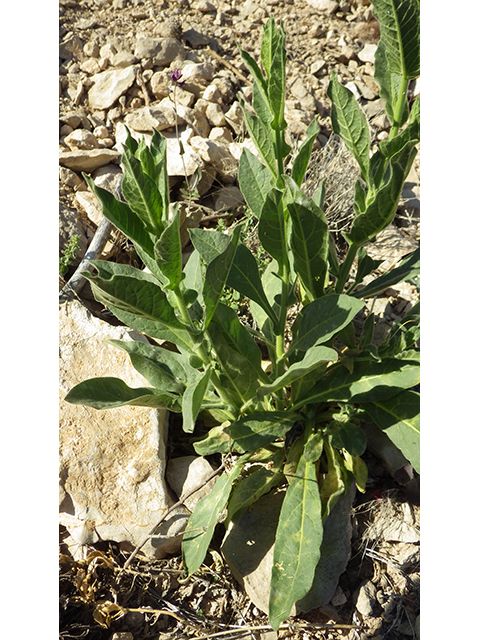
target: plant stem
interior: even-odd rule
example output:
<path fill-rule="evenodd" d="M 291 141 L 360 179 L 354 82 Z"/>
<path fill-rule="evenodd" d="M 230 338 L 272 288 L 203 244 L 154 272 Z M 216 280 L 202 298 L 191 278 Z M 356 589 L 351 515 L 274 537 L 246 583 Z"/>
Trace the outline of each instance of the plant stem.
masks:
<path fill-rule="evenodd" d="M 409 78 L 403 73 L 401 83 L 400 90 L 395 110 L 394 117 L 394 121 L 390 131 L 389 140 L 393 139 L 397 135 L 399 128 L 400 117 L 402 112 L 403 106 L 405 104 Z"/>

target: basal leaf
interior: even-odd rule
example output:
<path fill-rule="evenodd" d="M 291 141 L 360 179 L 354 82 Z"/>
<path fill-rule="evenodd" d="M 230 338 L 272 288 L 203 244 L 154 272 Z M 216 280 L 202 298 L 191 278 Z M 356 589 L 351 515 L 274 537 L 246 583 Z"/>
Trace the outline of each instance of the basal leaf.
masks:
<path fill-rule="evenodd" d="M 420 394 L 412 390 L 406 390 L 386 400 L 367 403 L 362 405 L 372 419 L 388 436 L 410 462 L 415 470 L 420 474 Z"/>
<path fill-rule="evenodd" d="M 290 413 L 279 411 L 273 411 L 269 412 L 260 412 L 246 416 L 235 422 L 230 426 L 229 431 L 234 441 L 240 445 L 246 451 L 255 451 L 266 446 L 278 438 L 283 438 L 287 432 L 299 418 L 298 414 Z"/>
<path fill-rule="evenodd" d="M 365 181 L 369 181 L 369 168 L 370 134 L 367 121 L 357 102 L 353 93 L 338 82 L 335 72 L 332 72 L 331 79 L 328 88 L 327 93 L 332 103 L 331 117 L 333 130 L 337 134 L 341 136 L 350 152 L 353 154 L 359 166 L 362 177 Z"/>
<path fill-rule="evenodd" d="M 107 409 L 130 405 L 158 408 L 167 408 L 176 412 L 180 412 L 180 399 L 178 395 L 146 387 L 134 388 L 129 387 L 123 380 L 113 377 L 98 377 L 81 382 L 68 392 L 64 400 L 70 403 L 86 405 L 96 409 Z"/>
<path fill-rule="evenodd" d="M 210 493 L 198 502 L 194 512 L 188 521 L 182 544 L 183 556 L 189 575 L 195 573 L 200 567 L 204 560 L 219 517 L 226 505 L 231 491 L 232 485 L 242 470 L 246 457 L 241 457 L 229 474 L 225 472 L 219 477 Z"/>
<path fill-rule="evenodd" d="M 139 244 L 153 259 L 153 242 L 143 222 L 131 209 L 127 204 L 118 200 L 108 191 L 96 185 L 89 175 L 81 173 L 92 191 L 102 205 L 102 211 L 104 216 L 130 239 Z"/>
<path fill-rule="evenodd" d="M 320 496 L 317 481 L 315 463 L 307 462 L 302 454 L 296 472 L 288 487 L 281 509 L 274 547 L 269 606 L 269 622 L 276 631 L 282 622 L 290 616 L 293 605 L 307 594 L 312 585 L 316 567 L 320 558 L 320 549 L 323 537 Z"/>
<path fill-rule="evenodd" d="M 331 294 L 313 301 L 300 312 L 298 323 L 291 346 L 288 352 L 290 355 L 294 350 L 304 351 L 316 344 L 325 343 L 336 333 L 346 326 L 366 304 L 344 294 Z"/>

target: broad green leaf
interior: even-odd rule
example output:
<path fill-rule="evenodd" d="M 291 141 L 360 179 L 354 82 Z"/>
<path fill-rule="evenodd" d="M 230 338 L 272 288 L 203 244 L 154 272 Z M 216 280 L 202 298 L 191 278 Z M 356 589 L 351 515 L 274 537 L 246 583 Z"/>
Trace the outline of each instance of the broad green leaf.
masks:
<path fill-rule="evenodd" d="M 130 131 L 129 131 L 128 127 L 125 127 L 127 132 L 127 137 L 125 141 L 122 145 L 124 149 L 129 149 L 132 154 L 136 154 L 138 150 L 139 144 L 131 135 Z"/>
<path fill-rule="evenodd" d="M 219 304 L 216 313 L 213 317 L 208 332 L 219 363 L 221 367 L 220 379 L 224 382 L 227 393 L 232 389 L 242 404 L 254 397 L 259 384 L 259 378 L 267 375 L 262 371 L 260 361 L 261 355 L 259 350 L 245 328 L 241 324 L 235 311 L 223 304 Z"/>
<path fill-rule="evenodd" d="M 196 298 L 203 307 L 203 296 L 202 292 L 205 274 L 200 260 L 200 253 L 195 249 L 190 255 L 186 264 L 183 270 L 185 277 L 182 283 L 185 289 L 196 292 Z"/>
<path fill-rule="evenodd" d="M 172 220 L 162 233 L 159 239 L 155 244 L 154 249 L 155 260 L 169 282 L 169 288 L 172 289 L 176 288 L 182 279 L 182 247 L 180 231 L 180 213 L 177 207 Z"/>
<path fill-rule="evenodd" d="M 84 173 L 81 173 L 92 191 L 102 205 L 102 211 L 104 216 L 131 240 L 137 243 L 153 258 L 153 242 L 143 222 L 131 209 L 127 204 L 118 200 L 108 191 L 96 185 L 90 176 Z"/>
<path fill-rule="evenodd" d="M 263 289 L 262 282 L 259 274 L 257 262 L 255 258 L 248 248 L 239 242 L 233 263 L 228 277 L 227 284 L 242 294 L 259 304 L 276 326 L 278 319 L 269 302 Z"/>
<path fill-rule="evenodd" d="M 328 225 L 322 210 L 315 205 L 312 200 L 305 196 L 291 177 L 285 176 L 287 191 L 286 205 L 292 220 L 292 229 L 290 241 L 293 254 L 295 269 L 304 288 L 312 301 L 324 295 L 324 289 L 328 271 L 329 232 Z"/>
<path fill-rule="evenodd" d="M 261 277 L 263 288 L 268 301 L 275 313 L 278 314 L 279 308 L 279 304 L 274 300 L 281 295 L 282 285 L 281 279 L 277 274 L 277 263 L 273 259 L 268 265 Z M 250 308 L 252 315 L 262 332 L 267 342 L 274 348 L 276 339 L 274 331 L 275 327 L 265 311 L 254 301 L 250 301 Z"/>
<path fill-rule="evenodd" d="M 226 430 L 224 425 L 220 425 L 210 429 L 207 435 L 203 439 L 193 443 L 194 448 L 196 453 L 201 456 L 211 455 L 215 453 L 227 453 L 234 451 L 244 453 L 243 449 L 233 442 L 229 434 Z"/>
<path fill-rule="evenodd" d="M 387 273 L 377 278 L 364 287 L 355 291 L 352 295 L 358 298 L 366 298 L 377 294 L 383 291 L 387 288 L 404 281 L 420 273 L 420 247 L 409 256 L 400 262 L 398 266 Z"/>
<path fill-rule="evenodd" d="M 182 398 L 182 406 L 183 430 L 187 433 L 193 433 L 195 426 L 195 422 L 200 411 L 212 372 L 211 367 L 207 367 L 204 373 L 195 372 L 195 375 L 190 377 L 188 384 Z"/>
<path fill-rule="evenodd" d="M 216 482 L 210 493 L 198 502 L 194 512 L 188 521 L 182 544 L 183 556 L 189 575 L 195 573 L 200 567 L 204 560 L 219 517 L 226 505 L 231 491 L 232 485 L 240 473 L 247 458 L 242 456 L 229 474 L 224 472 Z"/>
<path fill-rule="evenodd" d="M 276 177 L 277 173 L 276 161 L 274 145 L 272 137 L 272 131 L 269 125 L 265 124 L 259 116 L 250 113 L 245 106 L 244 100 L 239 95 L 239 102 L 242 108 L 245 122 L 247 129 L 259 152 L 265 164 L 271 172 L 273 177 Z"/>
<path fill-rule="evenodd" d="M 323 436 L 322 432 L 317 432 L 306 442 L 304 449 L 304 457 L 307 462 L 315 462 L 320 459 L 323 451 L 324 443 Z"/>
<path fill-rule="evenodd" d="M 260 387 L 257 392 L 257 397 L 260 399 L 266 395 L 272 393 L 301 378 L 316 369 L 329 362 L 336 362 L 338 358 L 337 352 L 331 348 L 315 345 L 306 351 L 303 359 L 289 366 L 286 372 L 269 384 L 265 384 Z"/>
<path fill-rule="evenodd" d="M 285 33 L 282 25 L 280 25 L 280 33 L 273 55 L 271 63 L 270 73 L 267 77 L 267 92 L 270 108 L 273 113 L 273 120 L 270 126 L 276 130 L 282 130 L 286 128 L 286 122 L 284 118 L 285 96 L 285 77 L 286 61 L 285 38 Z"/>
<path fill-rule="evenodd" d="M 368 476 L 368 467 L 360 456 L 351 456 L 347 451 L 343 451 L 345 468 L 353 474 L 357 489 L 363 493 L 365 493 Z"/>
<path fill-rule="evenodd" d="M 350 322 L 365 305 L 364 303 L 344 294 L 332 294 L 315 300 L 300 312 L 299 316 L 298 327 L 295 332 L 294 338 L 288 352 L 290 354 L 296 350 L 305 351 L 314 345 L 326 342 Z"/>
<path fill-rule="evenodd" d="M 237 443 L 246 451 L 255 451 L 268 445 L 275 440 L 284 436 L 299 418 L 298 414 L 279 411 L 272 411 L 268 412 L 260 412 L 246 416 L 235 422 L 230 426 L 229 431 L 233 439 Z"/>
<path fill-rule="evenodd" d="M 232 236 L 229 236 L 229 242 L 225 250 L 211 261 L 207 266 L 203 291 L 203 297 L 205 308 L 205 312 L 204 331 L 208 328 L 224 290 L 233 262 L 237 248 L 241 227 L 236 227 Z"/>
<path fill-rule="evenodd" d="M 288 487 L 281 509 L 274 548 L 269 605 L 269 622 L 276 631 L 282 622 L 289 617 L 294 604 L 308 593 L 312 585 L 316 567 L 320 558 L 320 549 L 323 537 L 320 496 L 317 481 L 315 463 L 308 462 L 301 456 L 295 475 Z"/>
<path fill-rule="evenodd" d="M 125 173 L 122 183 L 122 192 L 131 209 L 134 211 L 145 224 L 147 229 L 152 233 L 159 236 L 163 230 L 162 213 L 162 201 L 157 187 L 155 183 L 149 175 L 143 172 L 141 162 L 126 148 L 122 158 Z"/>
<path fill-rule="evenodd" d="M 282 198 L 282 193 L 276 189 L 271 189 L 264 202 L 261 212 L 258 228 L 258 237 L 264 248 L 280 265 L 284 265 L 288 259 L 286 252 L 285 226 L 285 219 Z"/>
<path fill-rule="evenodd" d="M 379 41 L 375 55 L 375 67 L 374 78 L 380 89 L 380 97 L 385 101 L 385 111 L 392 125 L 395 123 L 400 127 L 408 120 L 408 104 L 406 98 L 406 94 L 402 95 L 405 85 L 402 75 L 392 70 L 390 65 L 386 47 L 384 43 Z M 399 113 L 397 121 L 396 119 L 397 104 L 401 104 L 401 109 Z"/>
<path fill-rule="evenodd" d="M 240 157 L 238 172 L 238 181 L 243 195 L 247 204 L 255 216 L 259 219 L 267 196 L 271 189 L 272 174 L 264 164 L 251 152 L 246 148 L 244 148 Z"/>
<path fill-rule="evenodd" d="M 332 71 L 331 79 L 328 88 L 327 93 L 332 103 L 331 115 L 332 125 L 334 132 L 341 136 L 350 152 L 353 154 L 359 166 L 362 177 L 365 181 L 369 181 L 369 168 L 370 134 L 367 121 L 357 102 L 353 93 L 338 82 L 336 73 Z"/>
<path fill-rule="evenodd" d="M 410 462 L 415 470 L 420 474 L 420 394 L 412 390 L 406 390 L 386 400 L 367 403 L 362 405 L 370 417 L 388 436 Z"/>
<path fill-rule="evenodd" d="M 391 223 L 396 213 L 397 206 L 404 183 L 417 152 L 414 147 L 415 141 L 411 141 L 404 146 L 401 151 L 394 156 L 388 161 L 383 184 L 376 192 L 371 202 L 367 204 L 365 212 L 356 216 L 349 232 L 343 234 L 350 244 L 363 245 Z"/>
<path fill-rule="evenodd" d="M 309 125 L 306 131 L 306 135 L 299 148 L 292 165 L 291 176 L 298 186 L 300 187 L 302 183 L 311 155 L 313 144 L 320 130 L 318 123 L 318 117 L 316 116 Z"/>
<path fill-rule="evenodd" d="M 280 449 L 273 457 L 272 464 L 267 466 L 255 466 L 249 470 L 249 475 L 239 481 L 234 488 L 229 500 L 227 516 L 227 524 L 234 517 L 236 521 L 244 512 L 249 507 L 263 495 L 267 493 L 279 483 L 284 477 L 282 466 L 285 456 L 284 449 Z"/>
<path fill-rule="evenodd" d="M 413 387 L 420 382 L 419 372 L 420 368 L 415 360 L 385 359 L 380 362 L 357 358 L 355 361 L 352 374 L 346 367 L 340 366 L 335 367 L 329 374 L 324 376 L 308 393 L 308 397 L 303 400 L 303 404 L 311 403 L 341 401 L 342 402 L 365 402 L 382 401 L 396 395 L 399 391 Z M 296 402 L 295 409 L 301 402 Z"/>
<path fill-rule="evenodd" d="M 231 240 L 230 236 L 218 231 L 202 229 L 192 228 L 189 232 L 193 245 L 207 265 L 211 263 L 215 258 L 226 250 Z"/>
<path fill-rule="evenodd" d="M 65 398 L 68 403 L 85 405 L 97 409 L 107 409 L 130 405 L 158 408 L 167 408 L 175 412 L 180 412 L 180 397 L 174 394 L 146 387 L 132 388 L 125 384 L 123 380 L 113 377 L 98 377 L 81 382 L 68 392 Z"/>
<path fill-rule="evenodd" d="M 241 56 L 243 60 L 246 64 L 253 76 L 256 84 L 262 92 L 265 103 L 268 104 L 267 95 L 267 86 L 266 81 L 257 63 L 253 57 L 247 52 L 243 50 L 239 46 L 239 51 Z"/>
<path fill-rule="evenodd" d="M 328 466 L 326 474 L 324 474 L 320 484 L 320 496 L 322 507 L 322 519 L 325 520 L 330 514 L 338 499 L 345 489 L 345 487 L 342 470 L 342 465 L 340 457 L 338 453 L 332 445 L 331 437 L 324 437 L 324 450 L 326 454 Z"/>
<path fill-rule="evenodd" d="M 416 78 L 420 72 L 420 6 L 418 0 L 372 0 L 373 13 L 380 24 L 381 40 L 385 46 L 391 70 L 400 75 L 404 75 L 408 78 Z"/>
<path fill-rule="evenodd" d="M 120 349 L 128 353 L 133 366 L 153 387 L 171 392 L 180 394 L 183 393 L 188 377 L 187 372 L 193 371 L 190 366 L 186 358 L 181 354 L 166 349 L 161 347 L 136 341 L 123 341 L 110 339 L 109 343 Z"/>
<path fill-rule="evenodd" d="M 356 274 L 355 279 L 355 284 L 358 284 L 362 282 L 364 278 L 377 268 L 378 268 L 383 261 L 381 259 L 377 260 L 372 259 L 367 253 L 366 249 L 361 246 L 357 254 L 358 265 Z"/>
<path fill-rule="evenodd" d="M 358 425 L 352 422 L 346 422 L 336 421 L 336 427 L 337 431 L 333 435 L 332 443 L 338 448 L 344 448 L 353 456 L 360 456 L 365 452 L 367 444 L 367 439 L 364 430 Z"/>

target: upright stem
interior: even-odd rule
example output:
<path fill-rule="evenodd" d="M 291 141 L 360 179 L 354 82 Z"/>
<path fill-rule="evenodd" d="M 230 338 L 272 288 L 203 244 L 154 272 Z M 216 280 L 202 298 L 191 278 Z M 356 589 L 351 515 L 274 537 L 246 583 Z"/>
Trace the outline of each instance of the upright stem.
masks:
<path fill-rule="evenodd" d="M 392 125 L 389 137 L 389 140 L 393 139 L 397 134 L 399 129 L 399 125 L 401 113 L 406 100 L 406 95 L 408 87 L 408 83 L 409 79 L 406 75 L 402 75 L 400 90 L 395 110 L 394 117 L 394 121 Z"/>

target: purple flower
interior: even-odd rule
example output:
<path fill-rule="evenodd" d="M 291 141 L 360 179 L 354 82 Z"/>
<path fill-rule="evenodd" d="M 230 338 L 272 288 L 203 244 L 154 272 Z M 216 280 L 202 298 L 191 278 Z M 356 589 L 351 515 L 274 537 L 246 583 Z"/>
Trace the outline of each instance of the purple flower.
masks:
<path fill-rule="evenodd" d="M 171 79 L 175 86 L 181 87 L 185 82 L 180 80 L 182 76 L 182 74 L 178 68 L 177 68 L 170 72 Z"/>

